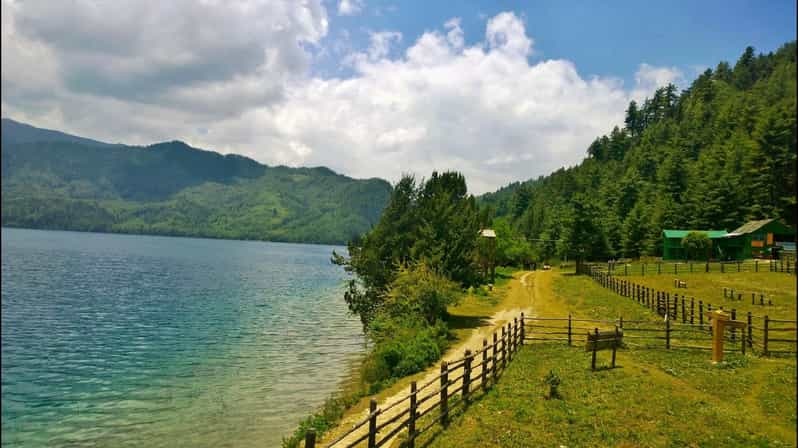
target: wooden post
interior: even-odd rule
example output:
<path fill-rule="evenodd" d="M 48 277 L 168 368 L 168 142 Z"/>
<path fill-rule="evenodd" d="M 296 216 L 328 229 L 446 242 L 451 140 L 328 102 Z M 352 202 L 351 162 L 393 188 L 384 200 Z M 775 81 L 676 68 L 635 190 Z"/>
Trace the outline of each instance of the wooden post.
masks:
<path fill-rule="evenodd" d="M 502 326 L 501 338 L 501 342 L 502 348 L 501 346 L 502 360 L 502 370 L 504 370 L 506 366 L 507 357 L 506 336 L 506 330 L 504 326 Z"/>
<path fill-rule="evenodd" d="M 446 361 L 441 362 L 440 392 L 441 421 L 442 426 L 448 426 L 448 393 L 447 395 L 448 387 L 448 365 Z"/>
<path fill-rule="evenodd" d="M 705 272 L 708 273 L 710 271 L 709 266 L 709 259 L 707 259 L 705 266 Z"/>
<path fill-rule="evenodd" d="M 513 347 L 513 352 L 517 352 L 520 341 L 518 339 L 519 330 L 518 327 L 518 319 L 514 317 L 514 321 L 513 323 L 514 327 L 513 340 L 514 338 Z"/>
<path fill-rule="evenodd" d="M 368 444 L 368 448 L 376 448 L 376 441 L 377 411 L 377 404 L 376 399 L 372 398 L 369 404 L 369 421 Z"/>
<path fill-rule="evenodd" d="M 681 303 L 682 321 L 682 323 L 686 323 L 685 303 L 685 299 L 684 296 L 682 296 Z"/>
<path fill-rule="evenodd" d="M 522 311 L 521 315 L 521 319 L 520 336 L 520 344 L 524 346 L 525 332 L 525 325 L 524 314 Z"/>
<path fill-rule="evenodd" d="M 462 397 L 464 401 L 468 401 L 468 397 L 471 378 L 471 374 L 472 352 L 468 349 L 466 349 L 464 355 L 464 362 L 463 366 L 464 370 L 462 381 Z"/>
<path fill-rule="evenodd" d="M 508 322 L 507 327 L 507 342 L 508 348 L 507 352 L 508 356 L 508 361 L 511 361 L 513 357 L 513 352 L 512 329 L 512 323 Z"/>
<path fill-rule="evenodd" d="M 751 294 L 752 300 L 752 305 L 755 305 L 755 296 L 756 294 L 752 292 Z"/>
<path fill-rule="evenodd" d="M 755 260 L 755 272 L 758 272 L 758 260 Z"/>
<path fill-rule="evenodd" d="M 568 345 L 571 346 L 572 344 L 572 317 L 570 313 L 568 316 Z"/>
<path fill-rule="evenodd" d="M 764 296 L 761 292 L 760 294 L 760 305 L 763 306 L 764 306 Z"/>
<path fill-rule="evenodd" d="M 493 381 L 495 384 L 497 377 L 497 364 L 498 360 L 497 356 L 498 346 L 497 333 L 495 332 L 493 333 L 492 362 L 492 373 Z"/>
<path fill-rule="evenodd" d="M 736 328 L 732 327 L 731 330 L 731 341 L 734 342 L 736 341 Z M 736 309 L 733 308 L 731 311 L 731 320 L 736 320 Z"/>
<path fill-rule="evenodd" d="M 488 366 L 487 345 L 487 339 L 483 339 L 482 359 L 481 380 L 483 391 L 487 390 L 487 370 Z"/>
<path fill-rule="evenodd" d="M 699 301 L 699 325 L 703 326 L 704 313 L 703 310 L 703 302 L 701 301 Z"/>
<path fill-rule="evenodd" d="M 750 311 L 747 314 L 747 320 L 748 344 L 751 349 L 753 349 L 752 330 L 752 315 Z"/>
<path fill-rule="evenodd" d="M 596 354 L 598 343 L 598 328 L 594 328 L 594 334 L 596 335 L 596 339 L 593 344 L 592 351 L 592 357 L 591 366 L 592 370 L 595 370 L 596 364 Z"/>
<path fill-rule="evenodd" d="M 408 432 L 408 438 L 406 442 L 406 447 L 410 448 L 414 448 L 414 441 L 416 434 L 416 427 L 417 405 L 417 385 L 416 381 L 411 381 L 411 391 L 409 409 Z"/>
<path fill-rule="evenodd" d="M 711 304 L 707 304 L 707 311 L 710 312 L 712 311 L 712 307 Z M 710 334 L 712 334 L 712 326 L 709 327 Z"/>
<path fill-rule="evenodd" d="M 690 323 L 691 325 L 694 324 L 694 298 L 691 297 L 690 308 Z"/>
<path fill-rule="evenodd" d="M 612 354 L 612 358 L 611 367 L 615 369 L 616 359 L 617 342 L 618 338 L 618 328 L 616 325 L 615 332 L 615 340 L 613 343 Z"/>
<path fill-rule="evenodd" d="M 315 431 L 313 428 L 309 428 L 306 432 L 305 437 L 305 448 L 315 448 L 315 442 L 316 438 Z"/>
<path fill-rule="evenodd" d="M 670 320 L 669 316 L 666 316 L 665 320 L 666 326 L 666 349 L 670 349 Z"/>
<path fill-rule="evenodd" d="M 767 314 L 764 318 L 763 344 L 763 351 L 765 356 L 769 355 L 768 347 L 768 343 L 769 321 L 769 317 Z"/>

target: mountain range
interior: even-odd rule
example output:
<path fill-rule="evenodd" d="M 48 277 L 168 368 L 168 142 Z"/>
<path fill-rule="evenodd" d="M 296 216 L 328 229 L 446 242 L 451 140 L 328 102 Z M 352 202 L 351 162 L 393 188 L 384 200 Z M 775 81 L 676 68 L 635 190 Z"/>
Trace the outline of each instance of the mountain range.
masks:
<path fill-rule="evenodd" d="M 352 179 L 324 167 L 298 168 L 265 165 L 246 157 L 197 149 L 177 140 L 145 146 L 113 144 L 32 126 L 3 117 L 0 136 L 2 155 L 2 225 L 10 227 L 167 235 L 315 243 L 341 244 L 366 231 L 376 222 L 392 191 L 391 185 L 383 179 Z"/>

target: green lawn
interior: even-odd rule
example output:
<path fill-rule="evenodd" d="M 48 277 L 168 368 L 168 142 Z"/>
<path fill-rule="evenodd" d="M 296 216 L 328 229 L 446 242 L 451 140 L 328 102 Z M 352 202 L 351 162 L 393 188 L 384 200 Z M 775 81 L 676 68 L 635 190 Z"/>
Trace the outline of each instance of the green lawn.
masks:
<path fill-rule="evenodd" d="M 740 273 L 712 273 L 668 275 L 630 276 L 621 278 L 631 282 L 686 297 L 712 304 L 713 308 L 736 309 L 740 315 L 750 311 L 755 316 L 763 316 L 767 315 L 771 318 L 794 320 L 796 315 L 796 276 L 783 273 L 760 272 L 758 273 L 742 272 Z M 742 293 L 742 300 L 723 299 L 723 287 L 735 290 L 735 295 Z M 676 278 L 687 282 L 688 288 L 674 288 L 674 282 Z M 759 294 L 764 294 L 766 304 L 768 299 L 772 300 L 773 306 L 760 305 Z M 756 305 L 751 304 L 751 293 L 756 294 Z"/>
<path fill-rule="evenodd" d="M 569 347 L 562 343 L 527 343 L 511 363 L 496 386 L 483 395 L 477 395 L 468 408 L 458 410 L 446 431 L 437 426 L 423 436 L 417 446 L 445 447 L 604 446 L 772 446 L 796 446 L 796 358 L 761 358 L 755 355 L 728 354 L 724 365 L 712 366 L 709 352 L 698 350 L 621 350 L 618 355 L 618 369 L 590 371 L 590 355 L 585 352 L 582 343 Z M 535 274 L 536 292 L 534 306 L 540 316 L 560 317 L 569 313 L 579 318 L 614 318 L 621 314 L 626 319 L 658 321 L 658 317 L 644 307 L 610 292 L 584 276 L 564 275 L 556 272 Z M 548 387 L 542 380 L 550 370 L 556 370 L 562 381 L 560 388 L 562 399 L 545 399 Z M 600 352 L 599 367 L 609 363 L 610 352 Z"/>

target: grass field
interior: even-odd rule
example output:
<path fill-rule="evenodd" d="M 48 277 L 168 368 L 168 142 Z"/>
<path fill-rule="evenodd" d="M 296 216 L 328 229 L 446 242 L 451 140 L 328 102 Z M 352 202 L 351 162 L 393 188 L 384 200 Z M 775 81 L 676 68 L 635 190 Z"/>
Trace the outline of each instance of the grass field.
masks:
<path fill-rule="evenodd" d="M 783 273 L 760 272 L 758 273 L 742 272 L 740 273 L 712 273 L 621 277 L 625 280 L 659 290 L 694 298 L 712 304 L 713 308 L 736 309 L 739 314 L 750 312 L 756 316 L 768 315 L 770 318 L 796 320 L 796 276 Z M 723 287 L 733 289 L 736 295 L 742 292 L 742 300 L 723 299 Z M 688 287 L 676 289 L 673 282 L 676 278 L 686 281 Z M 766 304 L 768 299 L 772 300 L 773 306 L 759 305 L 760 294 L 764 294 Z M 751 293 L 755 293 L 756 305 L 751 304 Z"/>
<path fill-rule="evenodd" d="M 796 359 L 762 358 L 752 355 L 728 354 L 725 363 L 715 366 L 709 363 L 709 352 L 682 350 L 621 350 L 618 355 L 618 368 L 590 371 L 590 357 L 580 345 L 569 347 L 562 343 L 528 343 L 520 351 L 496 386 L 454 416 L 447 430 L 424 434 L 417 445 L 434 447 L 467 446 L 521 447 L 532 446 L 773 446 L 796 446 Z M 581 318 L 612 318 L 622 314 L 626 319 L 659 319 L 652 312 L 603 288 L 585 276 L 564 275 L 557 272 L 538 272 L 532 275 L 535 283 L 534 308 L 539 316 L 563 316 L 569 314 Z M 548 386 L 542 380 L 553 369 L 561 379 L 561 399 L 546 399 Z M 609 352 L 600 352 L 598 365 L 609 364 Z"/>

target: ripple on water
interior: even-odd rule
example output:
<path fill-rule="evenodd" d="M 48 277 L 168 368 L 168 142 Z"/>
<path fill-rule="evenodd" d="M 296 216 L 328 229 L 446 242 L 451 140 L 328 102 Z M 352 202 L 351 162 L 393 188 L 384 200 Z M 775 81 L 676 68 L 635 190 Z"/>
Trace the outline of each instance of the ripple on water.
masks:
<path fill-rule="evenodd" d="M 348 315 L 341 296 L 344 273 L 328 261 L 333 247 L 250 242 L 3 229 L 2 234 L 2 445 L 27 447 L 48 446 L 273 446 L 328 395 L 347 374 L 346 367 L 363 352 L 360 322 Z"/>

